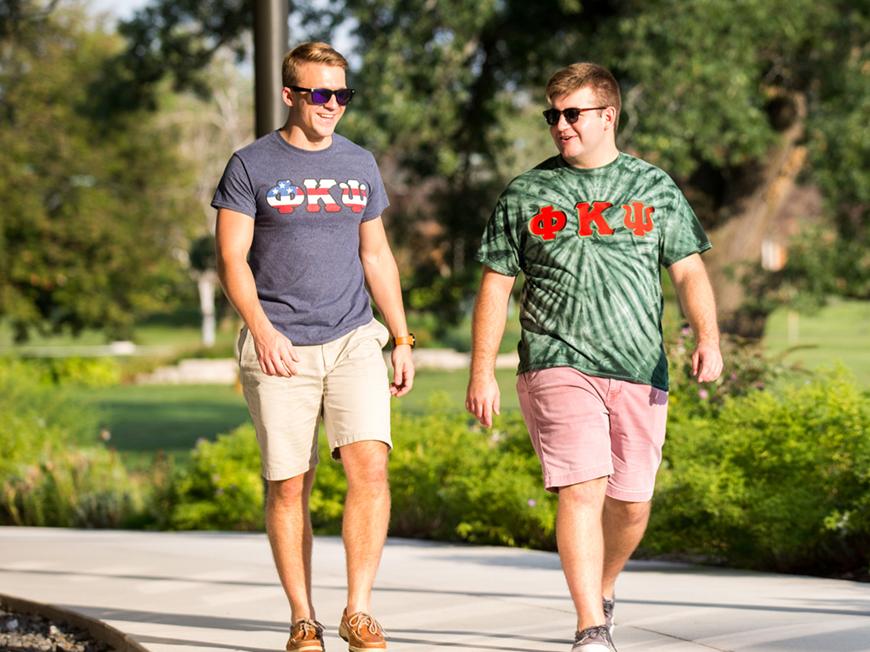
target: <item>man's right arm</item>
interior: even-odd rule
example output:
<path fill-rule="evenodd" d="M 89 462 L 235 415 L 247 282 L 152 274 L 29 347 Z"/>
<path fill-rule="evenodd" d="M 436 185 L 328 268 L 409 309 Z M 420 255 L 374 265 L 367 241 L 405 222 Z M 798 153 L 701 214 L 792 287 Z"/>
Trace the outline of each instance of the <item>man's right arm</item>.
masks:
<path fill-rule="evenodd" d="M 226 295 L 244 321 L 252 335 L 261 369 L 268 375 L 290 376 L 296 373 L 298 358 L 289 339 L 275 329 L 263 310 L 258 297 L 254 277 L 247 260 L 254 233 L 254 221 L 249 215 L 221 207 L 217 214 L 216 237 L 217 267 L 220 280 Z"/>
<path fill-rule="evenodd" d="M 505 327 L 509 297 L 515 281 L 515 276 L 504 276 L 485 266 L 480 289 L 475 305 L 472 326 L 472 348 L 470 378 L 467 391 L 466 408 L 486 427 L 492 426 L 492 414 L 500 414 L 500 392 L 495 376 L 495 362 Z"/>

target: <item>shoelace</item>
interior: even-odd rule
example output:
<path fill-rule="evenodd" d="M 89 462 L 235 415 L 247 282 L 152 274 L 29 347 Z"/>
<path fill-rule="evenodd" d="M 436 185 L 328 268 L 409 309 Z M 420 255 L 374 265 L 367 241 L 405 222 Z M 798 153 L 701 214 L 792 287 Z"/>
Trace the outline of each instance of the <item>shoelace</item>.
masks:
<path fill-rule="evenodd" d="M 584 643 L 594 638 L 601 636 L 605 642 L 607 639 L 607 635 L 608 631 L 606 626 L 597 626 L 586 629 L 582 633 L 578 632 L 575 643 Z"/>
<path fill-rule="evenodd" d="M 360 631 L 363 627 L 367 627 L 371 635 L 376 635 L 380 632 L 386 635 L 383 629 L 377 621 L 371 616 L 363 612 L 358 612 L 348 617 L 348 623 L 353 630 Z"/>

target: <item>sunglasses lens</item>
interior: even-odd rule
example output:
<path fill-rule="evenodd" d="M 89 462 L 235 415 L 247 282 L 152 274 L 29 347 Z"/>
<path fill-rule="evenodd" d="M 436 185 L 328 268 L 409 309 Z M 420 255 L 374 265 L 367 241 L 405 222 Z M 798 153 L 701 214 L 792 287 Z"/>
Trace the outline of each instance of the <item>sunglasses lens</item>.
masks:
<path fill-rule="evenodd" d="M 559 119 L 560 113 L 561 112 L 557 110 L 552 108 L 542 112 L 548 125 L 553 126 L 557 124 Z"/>
<path fill-rule="evenodd" d="M 325 104 L 329 102 L 334 92 L 328 89 L 313 89 L 311 93 L 311 99 L 312 103 L 317 104 Z"/>
<path fill-rule="evenodd" d="M 339 105 L 345 106 L 350 102 L 354 94 L 354 89 L 346 89 L 335 90 L 336 99 Z"/>
<path fill-rule="evenodd" d="M 562 112 L 565 117 L 566 121 L 570 124 L 574 124 L 578 120 L 581 113 L 580 109 L 574 108 L 565 108 Z"/>

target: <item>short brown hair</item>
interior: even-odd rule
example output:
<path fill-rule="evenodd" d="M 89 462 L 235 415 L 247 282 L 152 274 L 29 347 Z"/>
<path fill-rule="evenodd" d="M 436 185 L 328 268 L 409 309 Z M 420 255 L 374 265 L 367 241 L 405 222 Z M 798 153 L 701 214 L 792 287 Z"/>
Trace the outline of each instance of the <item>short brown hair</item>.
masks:
<path fill-rule="evenodd" d="M 546 87 L 546 98 L 552 102 L 553 98 L 568 94 L 585 87 L 591 87 L 600 103 L 609 106 L 613 106 L 616 110 L 616 126 L 618 126 L 619 117 L 621 109 L 621 98 L 619 86 L 615 78 L 609 70 L 595 63 L 583 62 L 570 65 L 556 72 L 549 80 Z"/>
<path fill-rule="evenodd" d="M 295 47 L 285 55 L 282 67 L 282 82 L 285 88 L 296 84 L 299 64 L 308 62 L 340 67 L 347 71 L 348 63 L 345 58 L 328 44 L 323 42 L 305 42 Z"/>

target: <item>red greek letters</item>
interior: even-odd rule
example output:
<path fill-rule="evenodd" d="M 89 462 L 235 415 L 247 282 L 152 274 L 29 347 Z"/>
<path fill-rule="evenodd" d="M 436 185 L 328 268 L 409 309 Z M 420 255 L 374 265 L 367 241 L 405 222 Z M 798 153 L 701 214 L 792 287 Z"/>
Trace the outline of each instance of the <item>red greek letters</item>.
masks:
<path fill-rule="evenodd" d="M 579 202 L 576 206 L 578 214 L 580 225 L 578 232 L 580 236 L 592 236 L 591 224 L 594 222 L 597 230 L 600 235 L 612 235 L 613 231 L 603 216 L 602 212 L 613 205 L 608 202 L 593 202 L 591 212 L 589 203 L 585 202 Z"/>
<path fill-rule="evenodd" d="M 566 215 L 560 211 L 554 211 L 553 207 L 550 205 L 544 207 L 534 216 L 529 220 L 529 231 L 533 234 L 538 236 L 543 240 L 553 240 L 558 232 L 565 228 L 567 221 Z"/>
<path fill-rule="evenodd" d="M 603 213 L 614 205 L 609 202 L 599 201 L 589 202 L 583 201 L 576 204 L 579 227 L 577 233 L 581 237 L 590 237 L 597 233 L 600 236 L 613 236 L 616 232 Z M 545 241 L 552 241 L 566 226 L 568 221 L 565 213 L 554 209 L 551 204 L 540 209 L 528 222 L 528 228 L 530 232 Z M 644 237 L 654 229 L 652 215 L 655 210 L 654 206 L 646 206 L 643 202 L 635 201 L 622 205 L 624 216 L 623 223 L 628 232 L 637 237 Z"/>
<path fill-rule="evenodd" d="M 652 214 L 655 209 L 651 206 L 646 208 L 642 202 L 633 202 L 632 204 L 623 206 L 625 213 L 624 223 L 626 227 L 633 232 L 635 236 L 644 236 L 653 229 Z"/>

